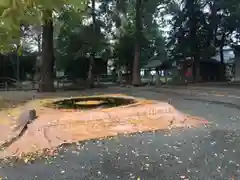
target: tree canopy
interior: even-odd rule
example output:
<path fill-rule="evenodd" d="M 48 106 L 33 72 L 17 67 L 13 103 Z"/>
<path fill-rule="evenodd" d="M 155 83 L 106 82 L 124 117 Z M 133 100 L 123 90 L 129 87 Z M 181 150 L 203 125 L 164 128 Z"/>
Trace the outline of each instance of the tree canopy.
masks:
<path fill-rule="evenodd" d="M 153 0 L 149 1 L 143 0 L 55 0 L 51 1 L 43 0 L 26 0 L 22 1 L 14 0 L 5 0 L 0 2 L 0 11 L 1 15 L 0 22 L 0 50 L 3 52 L 11 51 L 14 43 L 18 49 L 22 46 L 24 38 L 38 43 L 38 51 L 42 51 L 42 58 L 43 62 L 42 69 L 47 69 L 52 72 L 49 77 L 53 76 L 53 66 L 63 69 L 67 67 L 76 60 L 83 59 L 88 61 L 97 57 L 101 57 L 114 60 L 115 67 L 126 66 L 130 74 L 132 79 L 132 84 L 138 85 L 140 82 L 140 68 L 148 62 L 153 56 L 157 56 L 161 59 L 177 60 L 189 58 L 193 59 L 194 80 L 198 80 L 199 74 L 199 64 L 203 59 L 207 60 L 212 58 L 219 51 L 221 55 L 221 62 L 223 65 L 223 47 L 227 45 L 237 45 L 239 41 L 240 14 L 238 10 L 240 2 L 236 0 L 225 1 L 223 0 L 195 0 L 175 1 Z M 166 37 L 160 29 L 160 26 L 168 24 L 170 27 Z M 89 77 L 91 73 L 91 65 L 89 65 Z M 171 17 L 166 20 L 166 16 Z M 44 74 L 45 70 L 40 70 Z"/>

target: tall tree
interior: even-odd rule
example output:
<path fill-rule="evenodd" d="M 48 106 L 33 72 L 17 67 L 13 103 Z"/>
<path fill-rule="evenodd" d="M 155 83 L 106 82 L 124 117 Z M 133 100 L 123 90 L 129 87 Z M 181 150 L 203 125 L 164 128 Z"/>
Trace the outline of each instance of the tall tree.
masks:
<path fill-rule="evenodd" d="M 184 11 L 186 12 L 186 16 L 188 17 L 189 35 L 190 50 L 192 55 L 191 57 L 193 58 L 193 77 L 195 81 L 199 79 L 200 77 L 200 62 L 199 49 L 199 45 L 197 41 L 198 36 L 197 34 L 199 27 L 199 15 L 201 14 L 199 5 L 197 1 L 198 0 L 186 0 L 185 3 Z"/>
<path fill-rule="evenodd" d="M 141 84 L 140 73 L 140 50 L 142 35 L 142 0 L 136 0 L 136 6 L 135 25 L 135 50 L 133 66 L 132 84 L 135 86 L 139 86 Z"/>
<path fill-rule="evenodd" d="M 42 43 L 41 63 L 40 73 L 41 72 L 40 78 L 39 91 L 42 92 L 50 92 L 54 91 L 54 59 L 53 40 L 53 29 L 52 10 L 45 10 L 43 13 L 43 20 L 44 24 L 43 24 Z"/>
<path fill-rule="evenodd" d="M 145 31 L 147 32 L 151 25 L 155 23 L 154 16 L 158 10 L 158 6 L 164 1 L 162 0 L 150 0 L 152 1 L 140 0 L 133 1 L 125 0 L 120 1 L 112 0 L 103 0 L 103 9 L 108 12 L 114 21 L 115 26 L 118 30 L 114 37 L 116 38 L 116 41 L 126 38 L 127 30 L 125 33 L 125 27 L 131 24 L 134 30 L 134 42 L 135 46 L 133 51 L 134 53 L 133 59 L 127 64 L 133 64 L 131 71 L 131 79 L 132 79 L 131 83 L 136 86 L 140 85 L 140 72 L 141 60 L 143 56 L 141 55 L 142 49 L 142 44 L 144 43 L 145 35 Z M 108 8 L 109 5 L 112 8 Z M 128 47 L 131 45 L 129 43 Z"/>
<path fill-rule="evenodd" d="M 92 18 L 92 11 L 88 13 L 77 10 L 73 8 L 64 8 L 62 12 L 58 18 L 58 20 L 61 25 L 57 38 L 56 43 L 56 50 L 55 52 L 57 57 L 56 62 L 57 68 L 65 71 L 66 75 L 70 78 L 81 79 L 86 79 L 87 83 L 88 83 L 87 79 L 89 70 L 90 69 L 86 70 L 90 63 L 90 59 L 93 51 L 95 56 L 99 56 L 105 59 L 108 59 L 105 56 L 109 50 L 107 39 L 107 35 L 102 31 L 106 29 L 105 25 L 105 21 L 101 20 L 101 16 L 97 14 L 96 19 L 95 26 L 95 30 L 93 33 L 93 26 L 92 22 L 88 23 L 85 22 Z M 86 9 L 87 12 L 90 11 Z"/>
<path fill-rule="evenodd" d="M 43 29 L 42 57 L 41 58 L 42 62 L 41 73 L 41 80 L 39 89 L 41 92 L 54 91 L 53 72 L 54 59 L 53 50 L 53 28 L 52 15 L 53 11 L 57 11 L 65 5 L 71 5 L 76 7 L 81 8 L 85 6 L 85 0 L 78 0 L 80 1 L 72 0 L 56 0 L 48 1 L 40 0 L 42 1 L 34 0 L 25 1 L 11 0 L 5 0 L 0 2 L 0 13 L 2 14 L 1 19 L 1 25 L 2 31 L 0 35 L 4 36 L 3 32 L 8 28 L 8 36 L 4 37 L 5 41 L 1 41 L 2 49 L 6 49 L 5 46 L 9 47 L 9 42 L 13 43 L 12 42 L 13 36 L 14 34 L 14 39 L 20 38 L 20 27 L 22 23 L 29 24 L 33 24 L 37 21 L 39 22 L 40 17 L 43 17 L 42 21 Z"/>
<path fill-rule="evenodd" d="M 95 58 L 95 45 L 93 42 L 92 46 L 93 44 L 91 55 L 89 66 L 88 77 L 88 87 L 93 87 L 93 69 Z M 93 33 L 92 34 L 94 38 L 96 35 L 96 11 L 95 13 L 96 9 L 95 8 L 96 2 L 95 0 L 91 0 L 92 17 L 92 31 Z"/>

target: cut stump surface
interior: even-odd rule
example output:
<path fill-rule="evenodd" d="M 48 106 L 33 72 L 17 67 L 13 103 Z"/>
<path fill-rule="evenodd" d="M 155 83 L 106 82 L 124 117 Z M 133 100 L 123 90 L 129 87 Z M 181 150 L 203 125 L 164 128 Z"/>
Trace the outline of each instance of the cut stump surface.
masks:
<path fill-rule="evenodd" d="M 62 144 L 98 138 L 103 138 L 109 136 L 113 136 L 124 133 L 130 133 L 168 129 L 176 127 L 186 127 L 197 126 L 208 122 L 200 118 L 186 115 L 178 111 L 172 106 L 164 102 L 152 101 L 148 101 L 140 99 L 136 99 L 137 103 L 129 105 L 111 108 L 82 111 L 71 111 L 73 112 L 48 108 L 44 108 L 36 109 L 37 111 L 38 118 L 30 124 L 29 124 L 27 129 L 23 136 L 4 150 L 0 152 L 0 158 L 8 156 L 20 156 L 23 154 L 34 152 L 41 151 L 47 148 L 52 149 L 57 147 Z"/>

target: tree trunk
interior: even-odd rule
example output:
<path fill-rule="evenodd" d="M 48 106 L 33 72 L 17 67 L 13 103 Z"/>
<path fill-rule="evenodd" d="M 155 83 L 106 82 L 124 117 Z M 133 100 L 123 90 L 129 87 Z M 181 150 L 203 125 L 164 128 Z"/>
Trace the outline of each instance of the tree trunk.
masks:
<path fill-rule="evenodd" d="M 125 82 L 129 85 L 133 84 L 132 83 L 132 73 L 133 67 L 132 63 L 128 63 L 126 66 L 127 74 L 126 79 L 127 81 Z"/>
<path fill-rule="evenodd" d="M 54 63 L 53 44 L 53 29 L 52 14 L 52 10 L 45 10 L 43 13 L 43 19 L 44 25 L 43 23 L 42 42 L 42 50 L 41 59 L 40 78 L 39 91 L 42 92 L 53 92 L 54 90 L 54 67 L 53 69 Z"/>
<path fill-rule="evenodd" d="M 234 81 L 238 81 L 239 83 L 240 79 L 240 51 L 236 50 L 238 49 L 236 47 L 234 51 L 235 56 L 234 71 Z"/>
<path fill-rule="evenodd" d="M 216 39 L 216 34 L 218 26 L 217 25 L 217 8 L 215 0 L 214 2 L 209 2 L 210 10 L 211 14 L 210 15 L 210 24 L 208 36 L 207 40 L 208 44 L 208 46 L 209 46 L 215 43 Z"/>
<path fill-rule="evenodd" d="M 95 46 L 93 41 L 92 47 L 92 51 L 89 64 L 88 75 L 87 84 L 88 88 L 92 88 L 94 84 L 93 73 L 93 69 L 95 58 Z M 95 37 L 95 30 L 96 22 L 95 7 L 95 0 L 91 0 L 92 6 L 92 28 L 93 34 Z"/>
<path fill-rule="evenodd" d="M 224 61 L 224 57 L 223 46 L 221 45 L 219 50 L 220 56 L 220 69 L 221 67 L 220 72 L 220 81 L 224 81 L 225 77 L 225 72 Z"/>
<path fill-rule="evenodd" d="M 122 73 L 120 68 L 117 72 L 118 72 L 117 75 L 117 83 L 118 81 L 121 86 L 122 82 Z"/>
<path fill-rule="evenodd" d="M 193 67 L 192 65 L 193 69 L 192 68 L 193 71 L 193 82 L 198 82 L 200 79 L 200 60 L 198 56 L 194 56 Z"/>
<path fill-rule="evenodd" d="M 38 49 L 39 54 L 41 51 L 41 35 L 37 35 L 37 39 Z"/>
<path fill-rule="evenodd" d="M 94 84 L 93 77 L 93 71 L 94 59 L 95 55 L 94 57 L 92 52 L 92 56 L 90 58 L 89 66 L 88 71 L 87 86 L 88 88 L 92 88 Z"/>
<path fill-rule="evenodd" d="M 155 69 L 156 71 L 156 76 L 155 74 L 156 82 L 156 86 L 160 86 L 161 84 L 160 78 L 159 69 Z"/>
<path fill-rule="evenodd" d="M 225 40 L 225 35 L 224 33 L 221 39 L 219 51 L 220 55 L 220 67 L 221 65 L 220 69 L 221 67 L 220 72 L 220 80 L 223 81 L 225 80 L 225 72 L 224 57 L 224 53 L 223 49 Z"/>
<path fill-rule="evenodd" d="M 187 12 L 189 16 L 190 26 L 190 37 L 191 49 L 193 60 L 193 81 L 195 82 L 200 80 L 200 59 L 198 51 L 199 51 L 198 48 L 197 35 L 197 31 L 198 27 L 197 26 L 198 22 L 196 13 L 195 9 L 196 3 L 195 5 L 195 0 L 187 0 L 186 2 L 186 6 Z"/>
<path fill-rule="evenodd" d="M 137 0 L 136 3 L 136 14 L 135 21 L 136 25 L 135 44 L 135 52 L 133 66 L 132 83 L 132 85 L 137 86 L 139 86 L 141 84 L 140 73 L 140 51 L 141 47 L 140 46 L 142 30 L 142 17 L 141 12 L 142 0 Z"/>

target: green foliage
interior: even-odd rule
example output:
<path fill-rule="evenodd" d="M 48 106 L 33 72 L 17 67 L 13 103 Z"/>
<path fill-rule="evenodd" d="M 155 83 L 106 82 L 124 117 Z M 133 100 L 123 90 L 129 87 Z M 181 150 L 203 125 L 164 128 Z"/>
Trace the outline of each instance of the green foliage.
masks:
<path fill-rule="evenodd" d="M 101 20 L 97 19 L 95 26 L 95 30 L 94 35 L 92 29 L 93 29 L 92 24 L 84 24 L 85 20 L 91 15 L 87 16 L 85 15 L 85 19 L 81 16 L 81 12 L 77 11 L 72 8 L 68 9 L 64 9 L 58 19 L 62 24 L 57 40 L 56 46 L 56 50 L 57 68 L 63 70 L 65 70 L 67 74 L 73 76 L 77 77 L 86 78 L 86 73 L 88 69 L 89 58 L 94 50 L 95 54 L 96 52 L 96 56 L 104 57 L 107 59 L 110 53 L 108 44 L 105 36 L 101 30 L 105 28 L 104 24 Z"/>
<path fill-rule="evenodd" d="M 142 10 L 142 17 L 143 25 L 142 23 L 143 29 L 141 35 L 140 41 L 141 53 L 140 62 L 141 66 L 146 64 L 153 56 L 158 56 L 166 58 L 165 40 L 162 36 L 162 33 L 158 30 L 158 26 L 154 18 L 158 13 L 158 6 L 164 1 L 155 0 L 150 1 L 143 1 Z M 116 63 L 121 66 L 125 65 L 130 66 L 129 69 L 131 69 L 133 62 L 135 50 L 136 30 L 135 23 L 135 15 L 136 11 L 135 6 L 135 1 L 130 1 L 125 9 L 124 20 L 121 25 L 121 32 L 120 37 L 116 36 L 116 40 L 117 42 L 114 47 L 115 50 L 114 55 L 117 60 Z"/>
<path fill-rule="evenodd" d="M 188 0 L 183 3 L 183 9 L 180 8 L 180 4 L 172 3 L 168 4 L 168 9 L 171 13 L 173 15 L 173 19 L 171 21 L 173 26 L 170 37 L 168 47 L 172 49 L 171 54 L 175 57 L 185 57 L 189 56 L 192 57 L 197 55 L 200 59 L 204 59 L 212 57 L 216 52 L 217 47 L 231 43 L 234 31 L 238 31 L 240 24 L 240 17 L 239 8 L 240 2 L 237 0 L 223 1 L 225 0 L 202 0 L 198 1 L 196 0 L 192 1 Z M 224 39 L 220 41 L 217 39 L 220 34 Z M 210 11 L 204 11 L 207 7 Z"/>
<path fill-rule="evenodd" d="M 16 53 L 10 53 L 7 55 L 0 55 L 0 65 L 1 63 L 0 70 L 0 78 L 3 77 L 9 77 L 7 78 L 17 79 L 16 69 L 17 65 L 17 57 Z M 19 56 L 20 68 L 20 79 L 22 80 L 26 80 L 26 74 L 33 76 L 34 72 L 35 72 L 34 68 L 35 66 L 35 62 L 36 56 L 33 54 L 28 54 L 24 56 Z"/>
<path fill-rule="evenodd" d="M 141 39 L 141 55 L 140 62 L 141 66 L 142 66 L 148 63 L 148 62 L 153 56 L 157 56 L 162 58 L 165 59 L 167 58 L 165 46 L 165 40 L 162 35 L 162 34 L 158 29 L 156 24 L 152 24 L 152 26 L 148 28 L 148 31 L 145 31 Z M 121 35 L 117 40 L 118 40 L 114 46 L 114 57 L 118 60 L 115 62 L 117 66 L 128 66 L 132 67 L 134 58 L 135 38 L 135 32 L 133 24 L 129 21 L 128 25 L 124 26 L 124 34 Z"/>
<path fill-rule="evenodd" d="M 46 0 L 22 0 L 24 1 L 16 0 L 2 0 L 0 4 L 0 15 L 1 13 L 0 22 L 0 38 L 1 42 L 0 51 L 8 50 L 8 51 L 12 49 L 8 45 L 15 44 L 19 44 L 19 41 L 21 33 L 21 24 L 39 24 L 45 21 L 41 21 L 43 17 L 42 12 L 46 9 L 57 11 L 61 10 L 63 6 L 69 5 L 73 6 L 78 9 L 84 9 L 86 5 L 87 1 L 85 0 L 50 0 L 52 1 Z"/>

